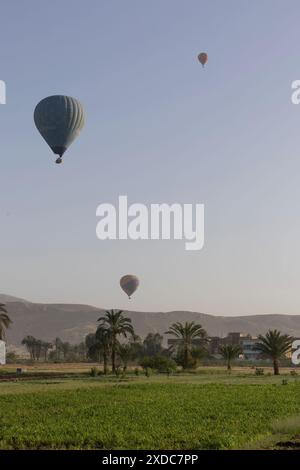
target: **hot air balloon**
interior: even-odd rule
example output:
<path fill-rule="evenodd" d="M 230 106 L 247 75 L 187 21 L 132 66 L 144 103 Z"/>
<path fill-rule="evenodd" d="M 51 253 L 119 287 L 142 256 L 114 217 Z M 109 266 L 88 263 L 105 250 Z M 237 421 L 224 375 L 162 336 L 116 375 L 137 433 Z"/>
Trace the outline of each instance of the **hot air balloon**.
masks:
<path fill-rule="evenodd" d="M 34 121 L 37 128 L 40 133 L 55 154 L 59 155 L 59 158 L 57 158 L 56 163 L 61 163 L 63 154 L 79 134 L 84 124 L 84 111 L 82 106 L 79 101 L 72 97 L 60 95 L 54 95 L 45 98 L 38 103 L 34 112 Z"/>
<path fill-rule="evenodd" d="M 132 294 L 136 291 L 139 285 L 139 279 L 134 275 L 124 275 L 120 280 L 120 285 L 123 291 L 128 295 L 129 299 L 130 299 Z"/>
<path fill-rule="evenodd" d="M 203 52 L 202 52 L 198 55 L 198 59 L 199 61 L 202 65 L 203 68 L 204 66 L 207 62 L 208 61 L 208 57 L 207 53 Z"/>

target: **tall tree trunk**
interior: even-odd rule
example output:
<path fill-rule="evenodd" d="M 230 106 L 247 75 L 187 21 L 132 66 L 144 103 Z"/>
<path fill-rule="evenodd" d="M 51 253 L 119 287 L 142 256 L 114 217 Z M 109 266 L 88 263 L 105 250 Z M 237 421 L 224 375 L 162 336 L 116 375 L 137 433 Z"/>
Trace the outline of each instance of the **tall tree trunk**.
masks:
<path fill-rule="evenodd" d="M 231 364 L 229 359 L 227 362 L 227 369 L 228 371 L 231 370 Z"/>
<path fill-rule="evenodd" d="M 188 364 L 189 360 L 188 362 L 189 359 L 188 348 L 186 345 L 184 348 L 184 369 L 187 369 L 188 368 Z"/>
<path fill-rule="evenodd" d="M 279 363 L 278 359 L 274 359 L 273 362 L 274 375 L 279 375 Z"/>
<path fill-rule="evenodd" d="M 103 353 L 103 362 L 104 374 L 107 375 L 107 354 L 105 350 Z"/>
<path fill-rule="evenodd" d="M 116 339 L 114 336 L 112 339 L 111 346 L 112 350 L 111 351 L 112 371 L 112 373 L 116 373 L 115 359 L 116 357 Z"/>
<path fill-rule="evenodd" d="M 115 373 L 116 372 L 115 361 L 115 346 L 113 343 L 112 348 L 111 358 L 112 362 L 112 373 Z"/>

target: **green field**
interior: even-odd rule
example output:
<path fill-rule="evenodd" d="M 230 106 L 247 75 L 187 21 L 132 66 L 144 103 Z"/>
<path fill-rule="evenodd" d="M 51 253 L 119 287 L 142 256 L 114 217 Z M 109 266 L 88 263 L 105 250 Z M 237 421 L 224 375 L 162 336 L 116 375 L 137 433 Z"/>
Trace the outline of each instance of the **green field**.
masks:
<path fill-rule="evenodd" d="M 217 371 L 186 375 L 181 374 L 170 377 L 156 375 L 149 378 L 130 376 L 126 379 L 89 377 L 39 380 L 0 383 L 0 448 L 5 449 L 142 449 L 233 449 L 255 446 L 258 441 L 272 436 L 278 420 L 300 415 L 300 381 L 287 376 L 288 384 L 282 384 L 282 377 L 256 377 L 252 374 L 228 374 Z"/>

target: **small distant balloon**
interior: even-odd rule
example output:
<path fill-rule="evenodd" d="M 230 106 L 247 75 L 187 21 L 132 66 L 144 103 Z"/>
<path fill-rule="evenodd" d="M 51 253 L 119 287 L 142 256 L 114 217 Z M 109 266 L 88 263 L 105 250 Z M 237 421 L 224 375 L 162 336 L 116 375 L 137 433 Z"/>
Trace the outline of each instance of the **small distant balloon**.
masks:
<path fill-rule="evenodd" d="M 203 68 L 204 66 L 207 62 L 208 61 L 208 57 L 207 53 L 203 52 L 202 52 L 198 55 L 198 59 L 199 61 L 202 65 Z"/>
<path fill-rule="evenodd" d="M 130 299 L 132 295 L 137 289 L 139 285 L 139 279 L 134 275 L 124 275 L 120 280 L 120 285 L 123 291 L 128 295 L 129 299 Z"/>
<path fill-rule="evenodd" d="M 59 155 L 55 163 L 62 163 L 62 157 L 67 149 L 79 134 L 84 124 L 84 111 L 80 102 L 76 99 L 68 96 L 60 95 L 54 95 L 45 98 L 38 103 L 34 112 L 34 121 L 37 128 L 40 133 L 55 154 Z"/>

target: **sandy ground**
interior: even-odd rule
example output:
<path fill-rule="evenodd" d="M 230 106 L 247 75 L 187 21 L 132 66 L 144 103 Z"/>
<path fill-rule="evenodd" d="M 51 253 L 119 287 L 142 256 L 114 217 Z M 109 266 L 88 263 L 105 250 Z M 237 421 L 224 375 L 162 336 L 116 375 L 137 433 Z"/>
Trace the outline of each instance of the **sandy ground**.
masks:
<path fill-rule="evenodd" d="M 17 368 L 27 369 L 27 371 L 46 372 L 50 372 L 77 373 L 90 371 L 91 367 L 96 367 L 101 370 L 101 366 L 97 363 L 54 363 L 36 362 L 38 363 L 22 364 L 16 364 L 18 363 L 12 364 L 0 365 L 0 373 L 2 371 L 15 372 Z"/>

